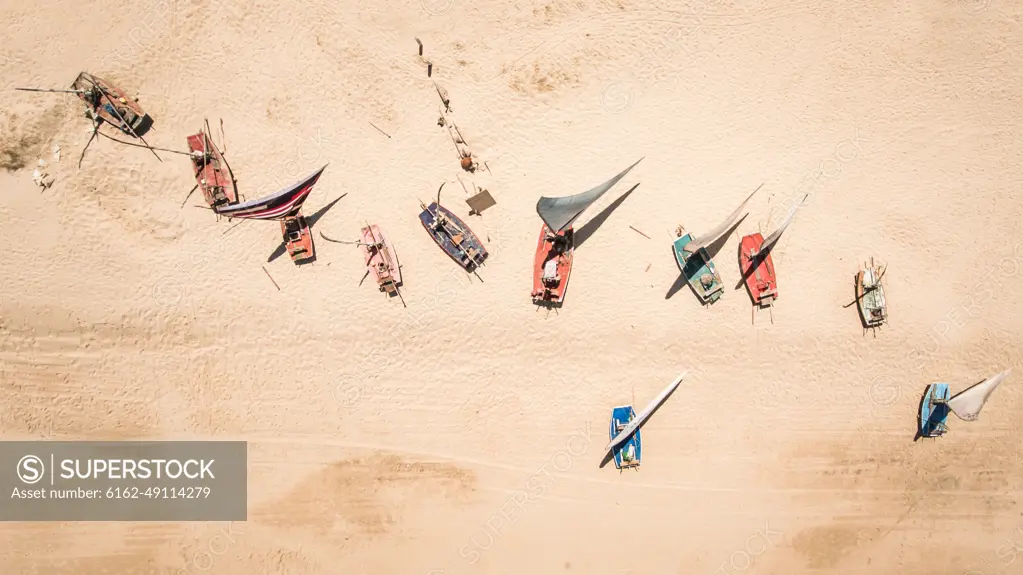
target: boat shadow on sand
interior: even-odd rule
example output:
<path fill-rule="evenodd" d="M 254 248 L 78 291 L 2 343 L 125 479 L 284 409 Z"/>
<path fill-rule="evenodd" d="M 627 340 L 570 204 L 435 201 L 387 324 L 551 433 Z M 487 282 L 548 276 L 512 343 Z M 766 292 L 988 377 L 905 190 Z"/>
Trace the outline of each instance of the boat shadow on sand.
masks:
<path fill-rule="evenodd" d="M 597 230 L 610 216 L 640 184 L 637 183 L 597 214 L 585 224 L 574 232 L 574 249 L 577 249 L 593 235 Z"/>
<path fill-rule="evenodd" d="M 636 431 L 639 431 L 649 421 L 666 402 L 678 389 L 674 389 L 661 400 L 656 407 L 652 410 L 643 423 Z M 605 455 L 601 462 L 599 463 L 598 468 L 602 469 L 610 462 L 613 460 L 614 450 L 609 450 Z"/>

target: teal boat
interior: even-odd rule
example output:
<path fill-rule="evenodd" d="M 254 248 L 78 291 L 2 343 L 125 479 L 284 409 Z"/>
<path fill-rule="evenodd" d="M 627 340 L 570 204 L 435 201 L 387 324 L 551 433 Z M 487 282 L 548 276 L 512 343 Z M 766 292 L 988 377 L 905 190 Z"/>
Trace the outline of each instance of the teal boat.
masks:
<path fill-rule="evenodd" d="M 680 226 L 677 231 L 678 238 L 674 243 L 674 254 L 681 273 L 703 303 L 712 304 L 721 298 L 724 288 L 724 284 L 706 249 L 701 247 L 694 254 L 684 250 L 692 241 L 692 234 L 684 233 L 684 229 Z"/>
<path fill-rule="evenodd" d="M 713 304 L 724 294 L 724 286 L 721 277 L 713 263 L 709 248 L 716 252 L 721 246 L 715 246 L 721 237 L 732 231 L 739 221 L 747 215 L 743 213 L 744 207 L 763 184 L 760 184 L 723 223 L 705 234 L 695 238 L 680 225 L 676 231 L 678 238 L 673 243 L 673 252 L 681 273 L 700 299 L 703 304 Z"/>

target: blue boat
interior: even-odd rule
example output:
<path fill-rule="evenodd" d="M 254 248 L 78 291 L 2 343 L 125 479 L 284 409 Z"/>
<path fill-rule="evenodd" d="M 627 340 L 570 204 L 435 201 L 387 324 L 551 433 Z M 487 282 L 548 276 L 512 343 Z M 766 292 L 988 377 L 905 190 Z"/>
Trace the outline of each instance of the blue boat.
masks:
<path fill-rule="evenodd" d="M 920 406 L 920 436 L 925 437 L 938 437 L 944 434 L 947 430 L 946 424 L 949 413 L 948 401 L 950 397 L 950 388 L 948 383 L 932 383 L 926 389 Z"/>
<path fill-rule="evenodd" d="M 719 300 L 724 291 L 724 284 L 706 249 L 701 247 L 694 254 L 682 249 L 692 242 L 692 235 L 688 233 L 683 234 L 680 227 L 679 233 L 680 237 L 674 241 L 673 248 L 676 261 L 682 274 L 701 300 L 702 303 L 711 304 Z"/>
<path fill-rule="evenodd" d="M 468 272 L 473 273 L 478 267 L 484 263 L 488 255 L 486 248 L 470 228 L 458 217 L 437 202 L 433 202 L 428 206 L 423 206 L 423 211 L 418 215 L 423 226 L 440 248 L 459 265 Z"/>
<path fill-rule="evenodd" d="M 641 461 L 641 436 L 640 429 L 636 428 L 634 432 L 627 440 L 614 447 L 612 451 L 616 468 L 620 469 L 638 467 Z M 619 406 L 613 408 L 610 423 L 610 437 L 613 441 L 620 431 L 628 425 L 636 416 L 632 406 Z"/>
<path fill-rule="evenodd" d="M 950 412 L 962 420 L 970 422 L 977 420 L 981 410 L 992 393 L 1010 374 L 1011 368 L 988 378 L 950 397 L 950 389 L 948 383 L 933 383 L 928 386 L 921 401 L 919 428 L 920 437 L 939 437 L 948 431 L 946 423 Z"/>

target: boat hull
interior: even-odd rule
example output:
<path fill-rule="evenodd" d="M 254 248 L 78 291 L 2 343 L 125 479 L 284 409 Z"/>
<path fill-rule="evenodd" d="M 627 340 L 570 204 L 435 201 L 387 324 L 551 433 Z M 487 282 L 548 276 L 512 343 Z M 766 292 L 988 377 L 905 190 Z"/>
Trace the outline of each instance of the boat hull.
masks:
<path fill-rule="evenodd" d="M 887 319 L 886 299 L 882 285 L 877 281 L 880 273 L 879 266 L 873 266 L 860 271 L 856 277 L 856 299 L 861 319 L 864 327 L 876 327 L 882 325 Z M 867 293 L 867 288 L 872 286 L 874 288 Z"/>
<path fill-rule="evenodd" d="M 702 248 L 696 252 L 691 254 L 682 249 L 692 241 L 692 235 L 687 233 L 675 240 L 673 244 L 673 252 L 678 266 L 682 274 L 697 295 L 703 304 L 712 304 L 722 297 L 724 287 L 721 277 L 706 250 Z M 706 287 L 703 282 L 704 277 L 710 277 L 710 284 Z"/>
<path fill-rule="evenodd" d="M 312 259 L 315 255 L 313 241 L 310 229 L 303 215 L 299 211 L 296 215 L 284 217 L 280 220 L 282 235 L 289 255 L 293 262 L 297 263 Z"/>
<path fill-rule="evenodd" d="M 620 469 L 625 468 L 638 467 L 641 462 L 641 431 L 638 427 L 627 440 L 612 449 L 613 456 L 616 468 Z M 636 417 L 633 407 L 629 406 L 620 406 L 613 408 L 610 421 L 610 440 L 614 439 L 618 433 L 619 425 L 623 427 Z M 626 453 L 632 456 L 626 458 Z"/>
<path fill-rule="evenodd" d="M 193 135 L 187 136 L 187 142 L 190 152 L 198 152 L 207 156 L 206 158 L 197 158 L 192 154 L 191 159 L 198 187 L 202 192 L 207 203 L 214 209 L 227 205 L 234 204 L 238 201 L 236 184 L 230 170 L 221 152 L 204 131 Z"/>
<path fill-rule="evenodd" d="M 769 251 L 765 256 L 754 256 L 762 247 L 764 239 L 760 232 L 742 237 L 739 248 L 739 265 L 745 285 L 753 303 L 763 307 L 771 305 L 778 296 L 776 275 L 772 256 Z"/>
<path fill-rule="evenodd" d="M 571 227 L 557 234 L 557 238 L 562 238 L 564 242 L 564 247 L 558 248 L 550 235 L 550 229 L 544 223 L 541 228 L 534 260 L 532 299 L 535 304 L 561 304 L 565 297 L 574 259 L 574 232 Z M 545 265 L 552 259 L 556 259 L 557 279 L 545 281 L 543 277 Z"/>
<path fill-rule="evenodd" d="M 361 247 L 368 272 L 373 277 L 381 291 L 391 295 L 395 294 L 398 287 L 402 286 L 402 280 L 396 252 L 386 235 L 381 231 L 377 225 L 370 225 L 362 228 L 362 243 Z M 382 243 L 382 248 L 371 246 L 377 246 Z"/>
<path fill-rule="evenodd" d="M 119 87 L 103 79 L 82 71 L 70 87 L 74 90 L 88 90 L 95 85 L 101 87 L 105 93 L 100 94 L 98 101 L 90 101 L 85 94 L 76 94 L 96 116 L 127 134 L 133 136 L 142 136 L 148 130 L 152 123 L 151 119 L 138 103 Z M 125 121 L 118 118 L 117 114 L 122 116 Z M 111 109 L 116 110 L 118 114 L 112 113 Z"/>
<path fill-rule="evenodd" d="M 433 202 L 419 214 L 419 218 L 424 228 L 439 247 L 454 261 L 462 268 L 471 273 L 484 263 L 489 254 L 480 240 L 463 221 L 447 209 Z M 434 226 L 435 214 L 442 214 L 447 220 L 447 224 L 440 228 Z"/>
<path fill-rule="evenodd" d="M 947 420 L 949 413 L 948 404 L 936 404 L 931 400 L 935 398 L 947 401 L 950 397 L 950 389 L 948 383 L 935 383 L 928 385 L 923 396 L 920 409 L 919 432 L 922 437 L 937 437 L 943 435 L 947 430 Z"/>

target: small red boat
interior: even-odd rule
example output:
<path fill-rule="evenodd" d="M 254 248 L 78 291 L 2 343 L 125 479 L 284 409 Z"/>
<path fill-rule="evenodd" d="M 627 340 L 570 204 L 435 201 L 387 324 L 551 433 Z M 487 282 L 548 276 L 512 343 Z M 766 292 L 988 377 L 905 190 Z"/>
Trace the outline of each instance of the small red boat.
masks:
<path fill-rule="evenodd" d="M 562 303 L 566 292 L 572 268 L 574 251 L 573 236 L 573 228 L 570 227 L 557 234 L 553 234 L 545 222 L 541 229 L 534 261 L 534 276 L 532 297 L 535 304 L 546 302 L 557 304 Z"/>
<path fill-rule="evenodd" d="M 362 242 L 360 246 L 364 255 L 368 273 L 373 276 L 379 287 L 380 291 L 384 292 L 391 296 L 400 295 L 398 288 L 402 283 L 400 268 L 393 246 L 377 225 L 368 225 L 362 228 Z"/>
<path fill-rule="evenodd" d="M 769 251 L 760 253 L 765 240 L 759 232 L 743 237 L 740 243 L 739 253 L 740 269 L 750 296 L 754 304 L 764 307 L 770 306 L 777 297 L 777 282 L 773 260 Z"/>
<path fill-rule="evenodd" d="M 745 236 L 741 240 L 739 250 L 739 262 L 743 280 L 755 305 L 770 308 L 778 295 L 776 274 L 771 252 L 785 230 L 792 222 L 797 210 L 808 195 L 807 193 L 797 205 L 793 206 L 784 222 L 765 239 L 759 232 Z"/>
<path fill-rule="evenodd" d="M 297 263 L 314 257 L 314 247 L 310 229 L 300 209 L 296 213 L 284 217 L 280 219 L 282 234 L 289 255 L 293 261 Z"/>
<path fill-rule="evenodd" d="M 228 165 L 221 152 L 208 135 L 208 131 L 203 131 L 186 137 L 197 183 L 210 207 L 215 209 L 224 206 L 237 203 L 238 199 L 236 185 Z"/>

